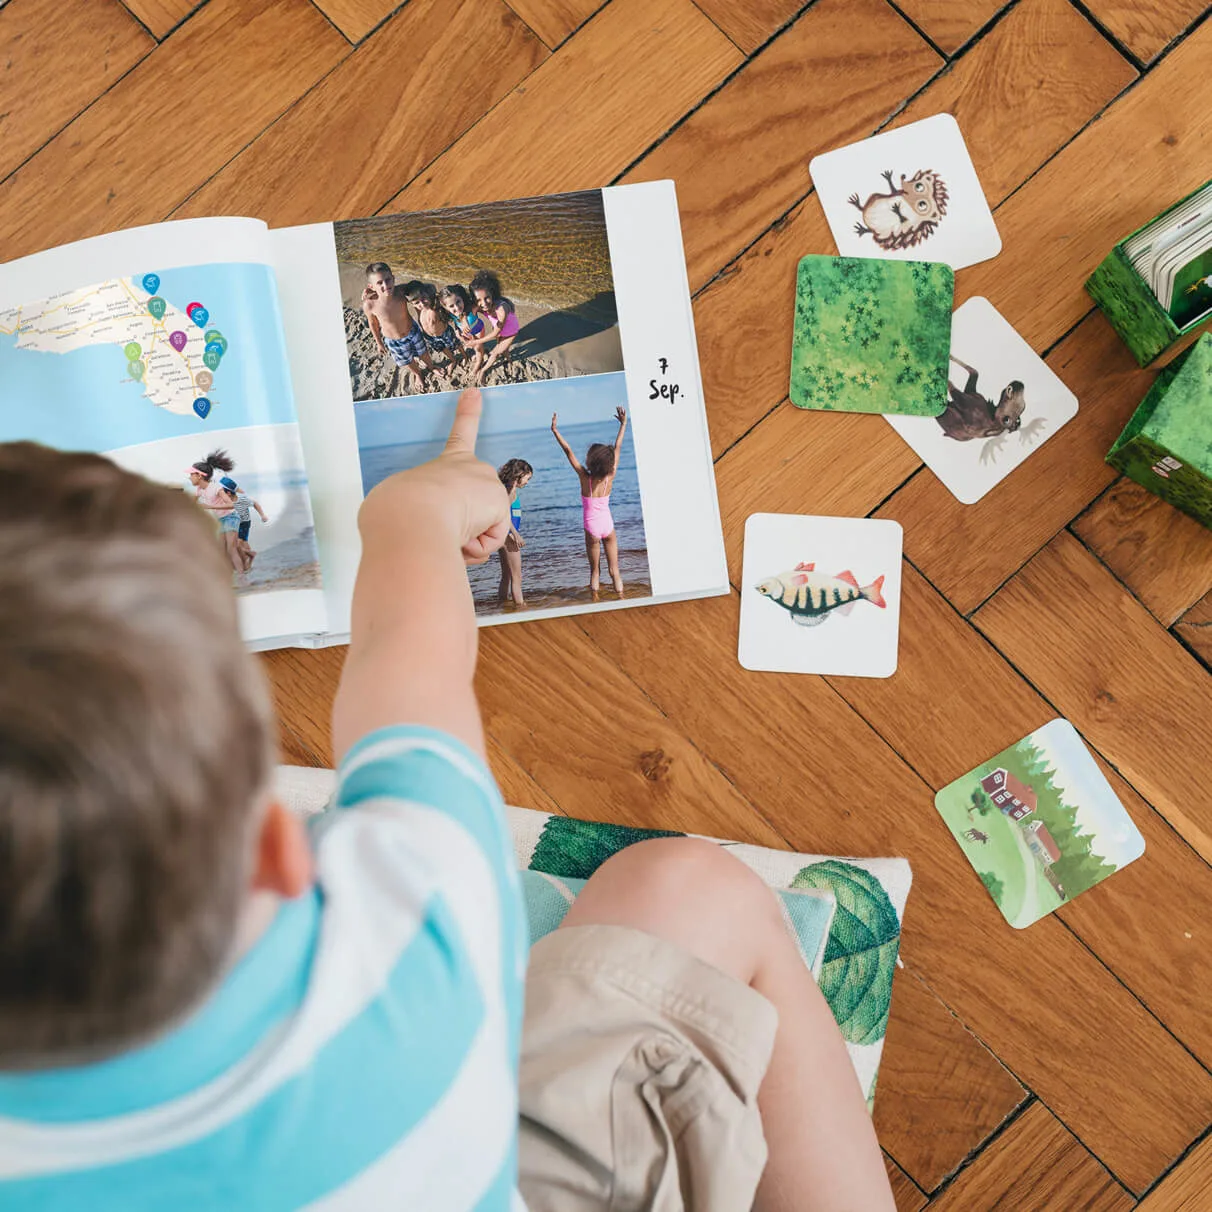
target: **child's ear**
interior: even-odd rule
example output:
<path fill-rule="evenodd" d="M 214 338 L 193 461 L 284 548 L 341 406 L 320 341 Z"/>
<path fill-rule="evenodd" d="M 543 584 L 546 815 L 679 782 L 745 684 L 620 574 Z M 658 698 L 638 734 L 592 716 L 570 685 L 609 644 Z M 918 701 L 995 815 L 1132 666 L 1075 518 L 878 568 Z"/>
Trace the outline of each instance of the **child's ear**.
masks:
<path fill-rule="evenodd" d="M 312 884 L 314 876 L 314 863 L 308 835 L 302 821 L 289 811 L 276 798 L 269 801 L 261 821 L 252 886 L 254 891 L 269 891 L 286 898 L 301 896 Z"/>

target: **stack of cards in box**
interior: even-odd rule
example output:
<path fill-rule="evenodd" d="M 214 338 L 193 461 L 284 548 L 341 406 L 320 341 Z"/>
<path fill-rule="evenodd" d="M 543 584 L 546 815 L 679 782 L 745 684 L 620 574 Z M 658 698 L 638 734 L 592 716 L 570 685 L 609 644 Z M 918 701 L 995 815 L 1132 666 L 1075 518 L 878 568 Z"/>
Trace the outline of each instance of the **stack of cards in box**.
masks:
<path fill-rule="evenodd" d="M 1185 200 L 1183 204 L 1140 230 L 1123 244 L 1125 255 L 1179 328 L 1185 328 L 1212 313 L 1212 183 Z"/>

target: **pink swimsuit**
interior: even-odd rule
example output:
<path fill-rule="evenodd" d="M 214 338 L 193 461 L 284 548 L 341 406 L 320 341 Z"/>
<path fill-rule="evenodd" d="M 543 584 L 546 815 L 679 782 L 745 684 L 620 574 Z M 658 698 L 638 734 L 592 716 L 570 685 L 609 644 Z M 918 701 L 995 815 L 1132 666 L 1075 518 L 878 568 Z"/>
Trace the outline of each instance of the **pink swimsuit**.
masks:
<path fill-rule="evenodd" d="M 610 496 L 601 497 L 582 497 L 584 531 L 593 538 L 602 540 L 614 532 L 615 527 L 610 509 Z"/>

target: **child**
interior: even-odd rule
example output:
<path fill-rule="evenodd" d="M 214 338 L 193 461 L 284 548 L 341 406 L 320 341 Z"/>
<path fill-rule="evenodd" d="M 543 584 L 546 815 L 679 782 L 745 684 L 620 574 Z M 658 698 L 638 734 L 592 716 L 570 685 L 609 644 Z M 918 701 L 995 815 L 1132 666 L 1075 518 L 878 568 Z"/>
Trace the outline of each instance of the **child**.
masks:
<path fill-rule="evenodd" d="M 488 769 L 474 681 L 478 632 L 464 562 L 483 562 L 509 534 L 507 497 L 492 469 L 474 459 L 479 394 L 463 393 L 444 454 L 379 484 L 360 507 L 362 558 L 354 596 L 351 641 L 332 712 L 333 747 L 340 766 L 334 807 L 311 836 L 273 795 L 273 716 L 260 665 L 242 649 L 228 578 L 194 502 L 91 455 L 63 454 L 25 443 L 0 446 L 0 1157 L 0 1206 L 8 1212 L 431 1209 L 517 1209 L 516 1178 L 531 1212 L 615 1207 L 675 1208 L 690 1190 L 699 1209 L 792 1209 L 891 1211 L 893 1203 L 873 1130 L 843 1042 L 767 888 L 742 864 L 712 844 L 682 837 L 642 843 L 611 859 L 591 878 L 561 927 L 532 950 L 521 1045 L 527 935 L 503 804 Z"/>
<path fill-rule="evenodd" d="M 498 590 L 498 599 L 503 602 L 511 597 L 517 607 L 525 605 L 522 587 L 521 552 L 524 542 L 521 536 L 521 509 L 518 491 L 532 479 L 533 467 L 527 462 L 519 458 L 511 458 L 498 469 L 498 477 L 509 495 L 510 515 L 510 530 L 498 555 L 501 566 L 501 577 Z"/>
<path fill-rule="evenodd" d="M 610 496 L 626 425 L 626 410 L 621 405 L 615 410 L 619 428 L 613 446 L 594 442 L 588 449 L 584 465 L 578 460 L 557 428 L 557 415 L 553 414 L 551 430 L 580 480 L 584 534 L 590 573 L 590 589 L 595 599 L 599 593 L 601 546 L 605 545 L 609 573 L 616 593 L 622 598 L 624 587 L 619 569 L 617 536 L 610 508 Z"/>
<path fill-rule="evenodd" d="M 450 284 L 440 294 L 440 302 L 453 321 L 463 346 L 474 354 L 471 370 L 474 379 L 478 382 L 479 370 L 485 358 L 481 345 L 487 329 L 484 320 L 476 313 L 465 288 L 458 284 Z"/>
<path fill-rule="evenodd" d="M 471 281 L 471 290 L 476 302 L 476 309 L 488 326 L 489 332 L 479 340 L 481 344 L 495 338 L 496 344 L 477 376 L 476 382 L 481 383 L 492 366 L 499 361 L 506 361 L 520 328 L 518 317 L 513 302 L 502 295 L 499 278 L 490 271 L 480 270 Z"/>
<path fill-rule="evenodd" d="M 255 509 L 263 525 L 270 521 L 259 502 L 249 497 L 229 478 L 225 477 L 222 482 L 223 487 L 227 489 L 233 500 L 235 513 L 238 521 L 236 544 L 243 563 L 243 571 L 250 571 L 257 554 L 251 547 L 249 540 L 251 525 L 251 510 Z"/>
<path fill-rule="evenodd" d="M 225 475 L 219 482 L 219 491 L 214 509 L 219 528 L 220 540 L 227 558 L 236 572 L 241 573 L 247 572 L 252 562 L 246 560 L 241 548 L 238 537 L 240 522 L 237 510 L 238 487 L 235 481 Z"/>
<path fill-rule="evenodd" d="M 203 460 L 194 463 L 185 471 L 195 492 L 195 501 L 204 508 L 213 509 L 217 502 L 217 498 L 221 491 L 219 484 L 214 477 L 217 470 L 228 474 L 234 469 L 235 463 L 224 450 L 219 449 L 212 452 Z"/>
<path fill-rule="evenodd" d="M 395 364 L 410 371 L 413 389 L 418 392 L 423 388 L 422 375 L 433 367 L 422 332 L 409 311 L 403 289 L 396 286 L 391 269 L 385 262 L 375 262 L 366 267 L 367 283 L 363 293 L 362 306 L 378 350 L 385 358 L 389 353 Z"/>
<path fill-rule="evenodd" d="M 465 350 L 460 340 L 458 330 L 439 305 L 437 293 L 433 285 L 415 280 L 405 284 L 404 293 L 408 301 L 417 311 L 417 321 L 429 352 L 433 354 L 443 353 L 449 364 L 465 356 Z"/>

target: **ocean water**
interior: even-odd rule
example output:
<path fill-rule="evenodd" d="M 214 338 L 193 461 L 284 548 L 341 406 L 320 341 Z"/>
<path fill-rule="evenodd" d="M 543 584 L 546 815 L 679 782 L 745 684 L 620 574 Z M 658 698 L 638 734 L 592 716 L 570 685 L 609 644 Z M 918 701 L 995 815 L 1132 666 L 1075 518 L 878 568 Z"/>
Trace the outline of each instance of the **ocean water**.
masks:
<path fill-rule="evenodd" d="M 513 457 L 525 459 L 535 470 L 530 483 L 521 490 L 523 587 L 528 609 L 590 603 L 588 562 L 585 551 L 579 481 L 548 427 L 487 435 L 482 434 L 476 446 L 479 457 L 497 467 Z M 627 597 L 650 595 L 651 585 L 634 447 L 630 432 L 625 437 L 611 495 L 611 508 L 619 544 L 621 573 Z M 361 450 L 363 482 L 366 493 L 393 472 L 415 466 L 440 454 L 442 442 L 417 442 L 408 444 L 371 447 Z M 512 613 L 512 603 L 502 606 L 497 597 L 501 566 L 495 555 L 488 564 L 468 569 L 477 614 Z M 561 432 L 581 460 L 592 442 L 613 442 L 618 426 L 611 421 L 561 426 Z M 601 562 L 602 601 L 613 598 L 604 553 Z"/>
<path fill-rule="evenodd" d="M 414 276 L 441 286 L 455 281 L 467 285 L 477 269 L 489 268 L 499 276 L 505 295 L 519 302 L 555 311 L 596 300 L 613 310 L 613 281 L 601 191 L 594 191 L 339 222 L 334 225 L 338 261 L 364 269 L 369 262 L 384 261 L 391 265 L 399 282 Z"/>

